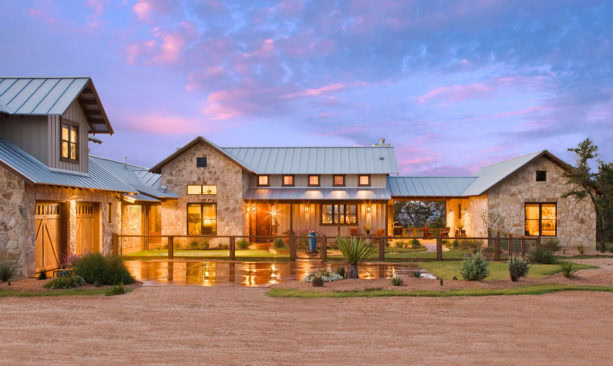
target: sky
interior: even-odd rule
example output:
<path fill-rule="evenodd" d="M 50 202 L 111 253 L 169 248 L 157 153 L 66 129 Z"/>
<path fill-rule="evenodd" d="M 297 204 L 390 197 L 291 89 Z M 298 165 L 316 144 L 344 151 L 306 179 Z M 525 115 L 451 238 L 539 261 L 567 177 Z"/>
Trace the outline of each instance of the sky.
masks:
<path fill-rule="evenodd" d="M 383 138 L 395 147 L 401 175 L 472 175 L 479 167 L 516 156 L 546 149 L 570 163 L 574 157 L 566 150 L 587 137 L 597 142 L 603 160 L 613 159 L 613 1 L 433 0 L 416 1 L 314 0 L 253 1 L 183 0 L 4 0 L 0 2 L 0 76 L 91 76 L 115 132 L 111 135 L 98 135 L 105 142 L 90 147 L 93 154 L 151 167 L 200 134 L 221 146 L 368 146 Z"/>

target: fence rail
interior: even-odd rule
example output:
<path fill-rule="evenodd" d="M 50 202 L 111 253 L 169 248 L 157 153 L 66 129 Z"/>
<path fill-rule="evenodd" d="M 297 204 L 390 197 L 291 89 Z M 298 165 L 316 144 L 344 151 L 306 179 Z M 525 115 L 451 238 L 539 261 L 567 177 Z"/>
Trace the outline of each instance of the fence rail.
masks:
<path fill-rule="evenodd" d="M 292 261 L 300 258 L 325 260 L 342 257 L 336 246 L 336 236 L 303 236 L 289 235 L 271 236 L 175 235 L 127 235 L 113 234 L 113 254 L 130 257 L 155 257 L 172 259 L 176 257 L 211 257 L 234 260 L 238 257 L 287 258 Z M 369 258 L 380 261 L 406 259 L 433 259 L 437 260 L 450 259 L 461 259 L 464 254 L 483 249 L 491 260 L 501 260 L 506 256 L 518 255 L 524 257 L 533 247 L 541 245 L 541 237 L 522 236 L 491 232 L 489 236 L 451 238 L 435 237 L 426 239 L 416 236 L 361 236 L 357 237 L 377 246 L 376 256 Z M 311 251 L 308 244 L 311 239 L 315 239 L 315 250 Z"/>

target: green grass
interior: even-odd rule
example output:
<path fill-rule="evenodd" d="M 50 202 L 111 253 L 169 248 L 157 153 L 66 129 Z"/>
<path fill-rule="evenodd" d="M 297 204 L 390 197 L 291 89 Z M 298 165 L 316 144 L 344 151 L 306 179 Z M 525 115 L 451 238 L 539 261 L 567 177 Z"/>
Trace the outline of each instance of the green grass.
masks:
<path fill-rule="evenodd" d="M 418 266 L 445 280 L 452 280 L 454 276 L 461 280 L 462 278 L 460 271 L 462 261 L 434 261 L 430 262 L 419 262 Z M 559 264 L 532 264 L 529 269 L 527 277 L 536 279 L 550 276 L 561 271 Z M 494 262 L 490 261 L 489 266 L 490 274 L 487 278 L 487 280 L 501 280 L 510 279 L 508 268 L 508 264 L 505 262 Z M 576 264 L 578 269 L 586 269 L 597 268 L 597 266 L 593 266 L 582 264 Z"/>
<path fill-rule="evenodd" d="M 607 292 L 613 292 L 613 287 L 597 286 L 582 286 L 551 284 L 545 284 L 543 285 L 538 285 L 500 289 L 473 289 L 451 290 L 427 290 L 413 291 L 391 290 L 376 289 L 359 291 L 346 291 L 320 292 L 308 290 L 284 289 L 271 289 L 266 294 L 271 297 L 312 298 L 337 298 L 360 297 L 387 297 L 398 296 L 421 297 L 446 297 L 469 296 L 498 296 L 521 295 L 539 295 L 543 294 L 567 291 L 584 291 Z"/>
<path fill-rule="evenodd" d="M 109 288 L 97 288 L 95 289 L 63 289 L 43 291 L 31 291 L 31 292 L 8 290 L 0 289 L 0 298 L 5 297 L 46 297 L 69 296 L 101 295 L 105 293 Z M 127 291 L 128 293 L 134 290 L 132 288 L 128 288 Z"/>

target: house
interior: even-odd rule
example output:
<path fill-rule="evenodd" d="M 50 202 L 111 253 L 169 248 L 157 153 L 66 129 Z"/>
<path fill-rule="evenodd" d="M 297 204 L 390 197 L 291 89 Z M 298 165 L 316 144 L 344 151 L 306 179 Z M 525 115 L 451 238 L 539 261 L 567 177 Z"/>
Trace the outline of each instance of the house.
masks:
<path fill-rule="evenodd" d="M 545 150 L 481 168 L 473 177 L 399 177 L 394 147 L 382 141 L 369 147 L 221 147 L 202 137 L 197 137 L 150 169 L 90 155 L 88 144 L 96 142 L 95 134 L 112 134 L 113 130 L 91 78 L 71 78 L 0 78 L 0 183 L 2 198 L 0 202 L 0 261 L 7 259 L 17 264 L 22 277 L 56 267 L 69 256 L 90 252 L 113 253 L 112 234 L 245 236 L 256 242 L 269 242 L 271 237 L 294 233 L 301 236 L 312 230 L 330 237 L 366 234 L 394 236 L 394 201 L 435 200 L 446 202 L 446 222 L 452 237 L 461 225 L 466 236 L 484 236 L 492 218 L 501 218 L 511 233 L 558 238 L 564 246 L 595 247 L 595 211 L 590 201 L 561 197 L 569 189 L 562 174 L 569 166 Z M 161 238 L 154 237 L 122 239 L 122 250 L 138 246 L 161 246 Z"/>

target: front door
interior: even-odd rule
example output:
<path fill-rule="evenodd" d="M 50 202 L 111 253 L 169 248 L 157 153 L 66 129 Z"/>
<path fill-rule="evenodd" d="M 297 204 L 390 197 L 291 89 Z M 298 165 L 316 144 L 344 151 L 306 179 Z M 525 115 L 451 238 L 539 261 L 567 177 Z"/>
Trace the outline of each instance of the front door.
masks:
<path fill-rule="evenodd" d="M 62 208 L 60 203 L 37 203 L 35 209 L 36 245 L 36 271 L 48 270 L 52 270 L 59 267 L 63 258 L 66 254 L 62 229 L 66 227 L 62 223 Z"/>
<path fill-rule="evenodd" d="M 76 206 L 76 255 L 82 255 L 88 253 L 97 253 L 100 251 L 99 244 L 99 234 L 98 225 L 99 225 L 97 204 L 93 203 L 78 202 Z"/>
<path fill-rule="evenodd" d="M 272 221 L 271 218 L 271 204 L 257 204 L 256 209 L 256 238 L 255 242 L 261 243 L 270 241 Z"/>

